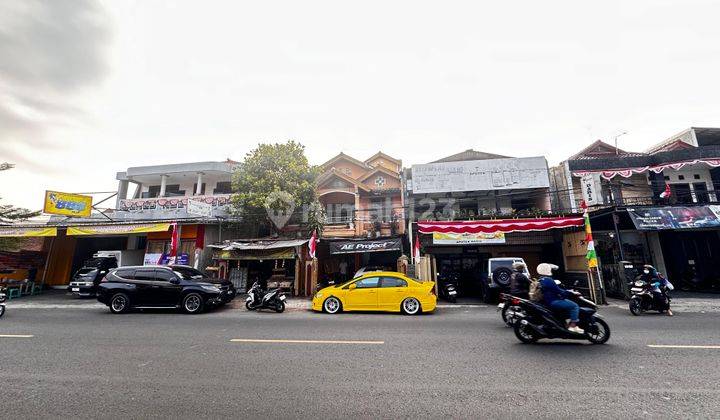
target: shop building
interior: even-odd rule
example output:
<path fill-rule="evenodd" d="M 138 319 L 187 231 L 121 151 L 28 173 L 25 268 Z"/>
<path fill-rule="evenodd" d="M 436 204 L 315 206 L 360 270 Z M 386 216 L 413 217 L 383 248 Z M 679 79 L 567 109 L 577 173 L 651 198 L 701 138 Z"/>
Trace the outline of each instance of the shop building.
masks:
<path fill-rule="evenodd" d="M 600 141 L 594 143 L 551 170 L 554 187 L 558 192 L 553 198 L 555 207 L 577 209 L 582 201 L 589 203 L 598 254 L 608 295 L 626 296 L 625 267 L 652 264 L 665 274 L 680 289 L 703 291 L 720 291 L 720 271 L 716 263 L 720 253 L 720 209 L 716 189 L 720 182 L 720 128 L 690 128 L 655 145 L 642 152 L 628 152 Z M 569 243 L 583 240 L 579 238 L 568 238 Z"/>
<path fill-rule="evenodd" d="M 557 214 L 552 212 L 550 184 L 547 162 L 544 157 L 514 158 L 469 150 L 427 164 L 415 165 L 405 171 L 407 201 L 413 237 L 420 242 L 422 254 L 432 258 L 437 278 L 442 282 L 455 277 L 458 281 L 460 294 L 469 297 L 491 298 L 487 277 L 491 274 L 490 259 L 517 257 L 525 260 L 532 274 L 540 262 L 551 262 L 563 267 L 562 230 L 566 228 L 575 229 L 582 221 L 574 214 Z"/>
<path fill-rule="evenodd" d="M 405 226 L 404 198 L 402 192 L 402 161 L 380 152 L 363 161 L 341 153 L 321 165 L 323 172 L 318 179 L 316 190 L 319 201 L 325 208 L 327 219 L 317 251 L 319 266 L 319 281 L 323 283 L 348 279 L 359 269 L 366 266 L 378 266 L 393 270 L 397 268 L 397 260 L 402 255 Z"/>

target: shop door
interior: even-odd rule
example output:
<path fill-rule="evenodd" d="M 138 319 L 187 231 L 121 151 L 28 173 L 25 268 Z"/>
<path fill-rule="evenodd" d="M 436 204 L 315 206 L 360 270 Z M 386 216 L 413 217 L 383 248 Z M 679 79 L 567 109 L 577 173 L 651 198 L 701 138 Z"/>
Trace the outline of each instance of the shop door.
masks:
<path fill-rule="evenodd" d="M 379 277 L 371 277 L 355 282 L 356 288 L 347 290 L 346 299 L 345 304 L 348 310 L 376 310 L 378 306 L 378 297 Z"/>
<path fill-rule="evenodd" d="M 720 255 L 720 244 L 717 231 L 709 231 L 705 232 L 662 232 L 660 238 L 669 280 L 682 289 L 688 290 L 707 291 L 718 290 L 720 286 L 720 268 L 716 262 Z"/>

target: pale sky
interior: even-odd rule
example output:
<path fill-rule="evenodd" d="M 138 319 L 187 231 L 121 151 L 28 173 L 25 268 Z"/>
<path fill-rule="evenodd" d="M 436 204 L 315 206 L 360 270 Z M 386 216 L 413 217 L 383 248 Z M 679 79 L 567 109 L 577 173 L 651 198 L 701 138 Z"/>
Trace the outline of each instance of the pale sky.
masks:
<path fill-rule="evenodd" d="M 312 163 L 320 163 L 341 151 L 363 159 L 380 150 L 402 159 L 405 165 L 428 162 L 469 148 L 513 156 L 545 155 L 553 165 L 599 138 L 612 142 L 615 134 L 629 132 L 619 140 L 621 149 L 642 150 L 690 126 L 720 126 L 720 2 L 699 0 L 555 1 L 520 0 L 499 2 L 339 1 L 175 1 L 5 0 L 0 3 L 0 160 L 17 164 L 15 170 L 0 172 L 0 195 L 5 203 L 40 209 L 45 189 L 73 192 L 116 190 L 115 173 L 130 166 L 241 158 L 259 142 L 295 139 L 305 144 Z"/>

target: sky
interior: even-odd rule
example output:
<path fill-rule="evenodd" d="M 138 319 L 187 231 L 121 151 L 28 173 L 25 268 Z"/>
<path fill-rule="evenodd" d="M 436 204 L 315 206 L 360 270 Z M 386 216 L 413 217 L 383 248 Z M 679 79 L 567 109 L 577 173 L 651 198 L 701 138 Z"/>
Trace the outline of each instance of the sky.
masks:
<path fill-rule="evenodd" d="M 716 1 L 686 0 L 608 0 L 601 2 L 520 0 L 500 2 L 457 1 L 441 2 L 403 1 L 180 1 L 7 0 L 0 2 L 0 162 L 15 163 L 15 169 L 0 172 L 1 202 L 40 210 L 45 190 L 96 192 L 117 190 L 116 173 L 132 166 L 241 158 L 260 142 L 301 141 L 312 163 L 321 163 L 342 151 L 363 160 L 379 150 L 402 159 L 405 166 L 432 161 L 470 148 L 510 156 L 546 156 L 552 166 L 600 138 L 611 143 L 620 132 L 619 147 L 638 152 L 691 126 L 720 126 L 720 4 Z"/>

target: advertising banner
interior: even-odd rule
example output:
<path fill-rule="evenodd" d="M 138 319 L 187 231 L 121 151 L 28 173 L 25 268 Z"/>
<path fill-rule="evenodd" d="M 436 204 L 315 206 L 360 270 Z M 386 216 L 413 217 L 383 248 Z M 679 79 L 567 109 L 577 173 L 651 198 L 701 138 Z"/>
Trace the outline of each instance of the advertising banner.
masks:
<path fill-rule="evenodd" d="M 157 232 L 162 232 L 167 231 L 170 227 L 170 223 L 156 223 L 152 224 L 125 224 L 109 225 L 87 226 L 71 226 L 67 228 L 67 235 L 71 236 L 84 235 L 104 235 L 127 234 Z"/>
<path fill-rule="evenodd" d="M 414 194 L 470 191 L 486 191 L 511 189 L 544 188 L 549 187 L 548 165 L 545 157 L 530 157 L 528 158 L 509 158 L 424 164 L 412 166 L 412 188 Z"/>
<path fill-rule="evenodd" d="M 356 253 L 390 251 L 401 251 L 401 238 L 392 238 L 390 239 L 369 240 L 361 241 L 344 241 L 330 242 L 330 253 L 333 254 Z"/>
<path fill-rule="evenodd" d="M 602 187 L 599 173 L 590 173 L 588 174 L 584 174 L 581 178 L 581 185 L 583 196 L 583 198 L 588 206 L 593 206 L 603 204 L 603 200 L 600 194 Z"/>
<path fill-rule="evenodd" d="M 0 237 L 48 237 L 57 236 L 57 228 L 53 227 L 0 227 Z"/>
<path fill-rule="evenodd" d="M 657 207 L 638 209 L 627 209 L 629 215 L 638 230 L 664 230 L 687 229 L 714 228 L 720 227 L 720 206 L 714 205 L 709 206 L 687 207 Z"/>
<path fill-rule="evenodd" d="M 434 232 L 432 235 L 434 245 L 444 245 L 487 244 L 505 244 L 505 235 L 503 232 L 487 233 L 452 233 Z"/>
<path fill-rule="evenodd" d="M 49 214 L 61 215 L 71 217 L 90 217 L 92 208 L 92 197 L 84 195 L 51 191 L 46 191 L 43 212 Z"/>
<path fill-rule="evenodd" d="M 209 218 L 213 216 L 213 210 L 212 205 L 207 203 L 195 200 L 189 199 L 187 203 L 187 208 L 186 206 L 187 213 L 191 215 L 195 215 Z"/>

